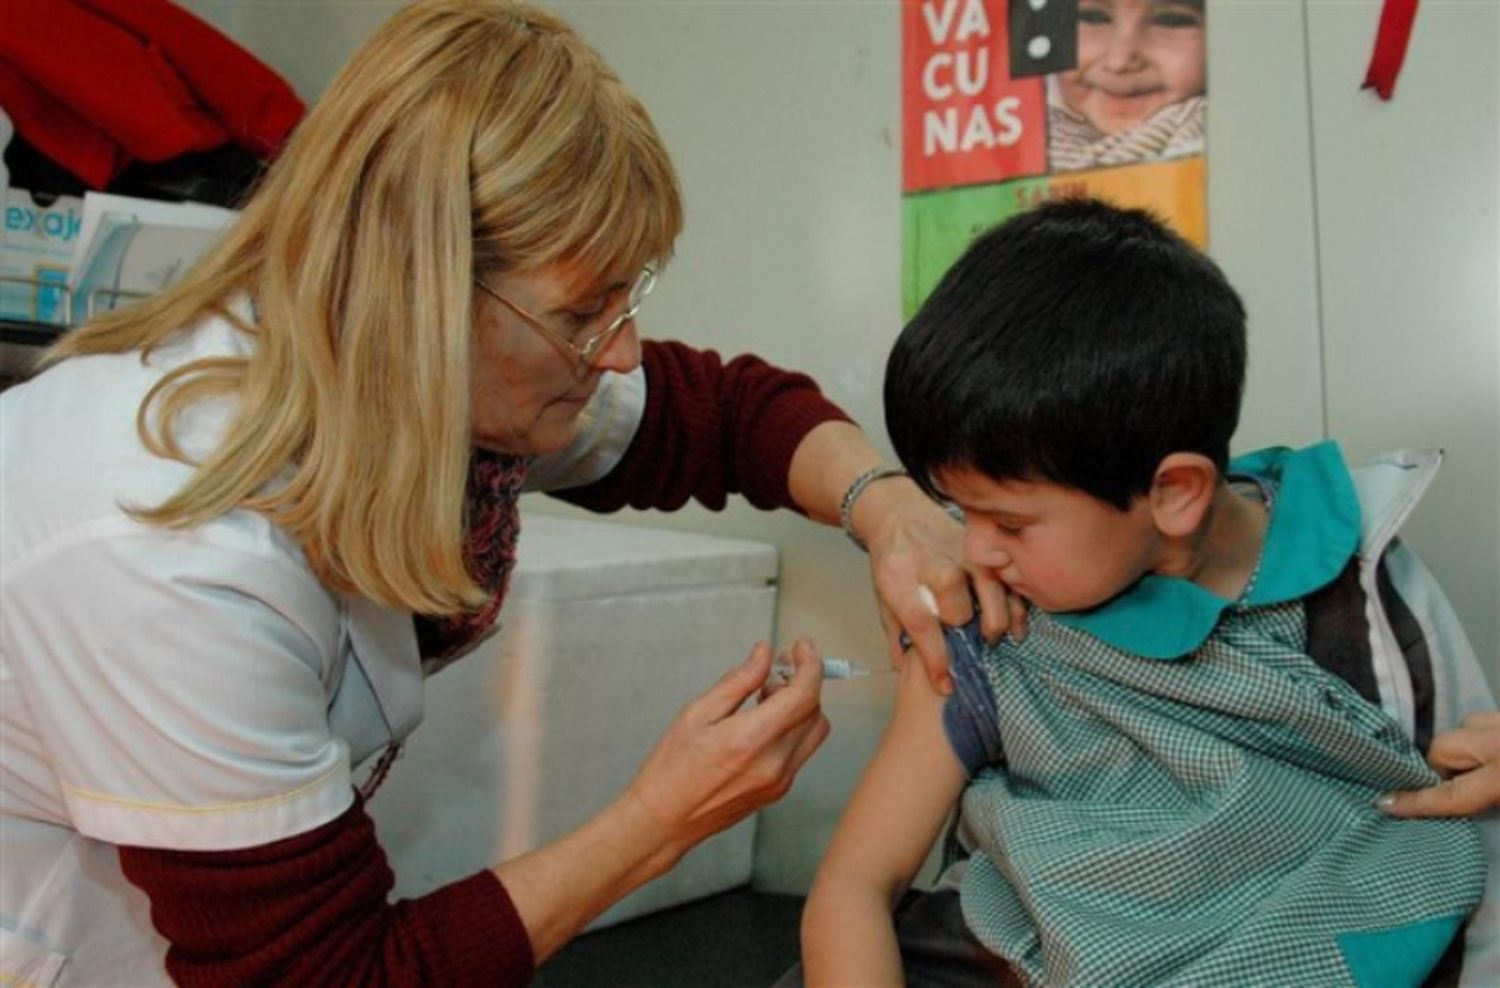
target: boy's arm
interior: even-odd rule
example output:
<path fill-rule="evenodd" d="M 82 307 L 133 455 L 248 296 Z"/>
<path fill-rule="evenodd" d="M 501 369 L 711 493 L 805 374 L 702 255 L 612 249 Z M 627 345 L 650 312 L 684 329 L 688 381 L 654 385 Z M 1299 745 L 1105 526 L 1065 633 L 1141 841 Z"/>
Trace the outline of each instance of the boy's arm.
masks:
<path fill-rule="evenodd" d="M 903 985 L 901 960 L 895 936 L 893 909 L 931 849 L 968 777 L 945 733 L 942 716 L 944 698 L 934 692 L 919 662 L 908 662 L 902 671 L 894 714 L 877 751 L 856 788 L 814 882 L 802 923 L 802 944 L 806 986 L 858 986 Z"/>

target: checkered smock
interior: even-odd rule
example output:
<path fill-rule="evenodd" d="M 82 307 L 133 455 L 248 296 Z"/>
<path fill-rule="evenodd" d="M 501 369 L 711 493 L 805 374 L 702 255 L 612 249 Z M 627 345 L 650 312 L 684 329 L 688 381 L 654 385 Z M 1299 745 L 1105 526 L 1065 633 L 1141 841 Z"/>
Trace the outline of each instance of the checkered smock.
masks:
<path fill-rule="evenodd" d="M 1112 645 L 1063 617 L 1033 611 L 1026 641 L 984 646 L 974 627 L 948 630 L 957 690 L 945 717 L 955 749 L 976 774 L 960 802 L 959 838 L 972 853 L 960 886 L 964 917 L 973 934 L 1033 985 L 1419 985 L 1445 953 L 1484 890 L 1486 863 L 1476 826 L 1469 820 L 1397 820 L 1377 810 L 1374 799 L 1385 791 L 1428 786 L 1437 780 L 1397 721 L 1310 657 L 1303 600 L 1227 604 L 1201 645 L 1166 662 Z"/>

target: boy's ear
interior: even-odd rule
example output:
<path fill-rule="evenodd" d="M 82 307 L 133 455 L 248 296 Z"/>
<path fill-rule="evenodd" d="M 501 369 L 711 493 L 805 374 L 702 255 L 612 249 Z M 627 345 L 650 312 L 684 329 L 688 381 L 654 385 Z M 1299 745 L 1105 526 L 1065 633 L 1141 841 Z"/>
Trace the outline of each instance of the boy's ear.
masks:
<path fill-rule="evenodd" d="M 1195 533 L 1205 520 L 1206 514 L 1213 502 L 1220 478 L 1218 469 L 1210 458 L 1195 453 L 1180 452 L 1167 455 L 1157 467 L 1149 496 L 1151 509 L 1157 530 L 1168 537 L 1183 537 Z"/>

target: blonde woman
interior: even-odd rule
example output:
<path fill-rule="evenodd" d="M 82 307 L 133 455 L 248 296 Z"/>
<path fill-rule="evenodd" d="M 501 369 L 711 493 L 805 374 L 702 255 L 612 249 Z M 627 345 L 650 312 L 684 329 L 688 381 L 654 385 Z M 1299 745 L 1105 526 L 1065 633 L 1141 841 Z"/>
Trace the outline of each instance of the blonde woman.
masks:
<path fill-rule="evenodd" d="M 362 803 L 421 714 L 422 674 L 463 653 L 496 619 L 513 559 L 520 489 L 546 487 L 587 508 L 717 506 L 731 493 L 845 526 L 869 547 L 885 608 L 940 667 L 941 635 L 917 591 L 925 583 L 950 621 L 968 617 L 970 584 L 958 560 L 960 530 L 903 478 L 878 471 L 875 451 L 809 380 L 763 363 L 639 339 L 635 319 L 682 224 L 676 178 L 647 114 L 569 27 L 535 8 L 498 2 L 430 0 L 397 13 L 355 56 L 299 130 L 221 245 L 170 292 L 82 327 L 54 348 L 46 372 L 0 398 L 0 456 L 4 460 L 0 664 L 0 981 L 29 984 L 518 984 L 609 903 L 669 868 L 693 845 L 781 795 L 826 734 L 816 656 L 802 645 L 790 685 L 741 710 L 766 681 L 771 657 L 763 644 L 682 712 L 624 794 L 574 834 L 417 899 L 388 904 L 392 878 Z M 975 586 L 993 634 L 1011 606 L 996 583 Z"/>

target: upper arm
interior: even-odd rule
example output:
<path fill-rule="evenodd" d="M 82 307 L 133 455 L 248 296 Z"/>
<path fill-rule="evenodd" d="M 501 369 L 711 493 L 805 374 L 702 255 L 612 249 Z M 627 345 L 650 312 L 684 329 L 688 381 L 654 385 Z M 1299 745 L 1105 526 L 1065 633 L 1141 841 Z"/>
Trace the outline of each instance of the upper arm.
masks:
<path fill-rule="evenodd" d="M 942 726 L 944 698 L 933 690 L 920 663 L 908 662 L 901 673 L 894 713 L 875 755 L 860 780 L 842 818 L 819 876 L 819 881 L 856 881 L 878 889 L 893 902 L 913 879 L 940 832 L 968 777 Z"/>

